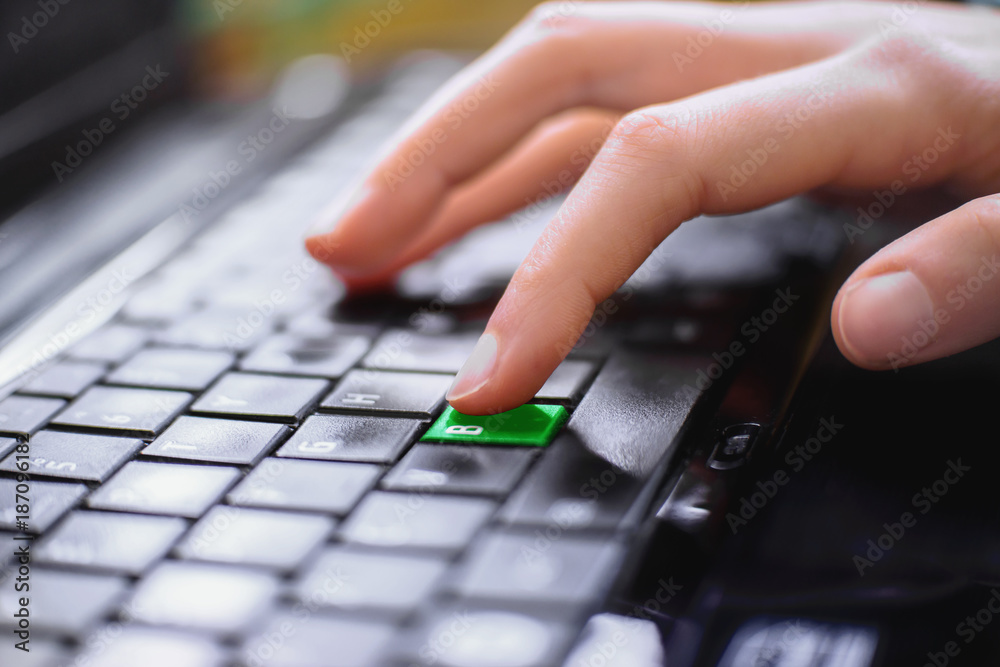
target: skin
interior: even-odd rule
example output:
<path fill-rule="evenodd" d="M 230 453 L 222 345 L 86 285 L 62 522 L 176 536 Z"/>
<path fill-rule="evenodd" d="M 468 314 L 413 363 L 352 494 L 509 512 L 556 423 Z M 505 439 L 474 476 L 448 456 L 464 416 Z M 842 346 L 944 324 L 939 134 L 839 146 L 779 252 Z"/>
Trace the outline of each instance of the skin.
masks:
<path fill-rule="evenodd" d="M 473 227 L 512 212 L 567 169 L 578 182 L 513 277 L 478 346 L 447 395 L 461 413 L 486 414 L 511 409 L 530 399 L 578 338 L 598 304 L 610 296 L 669 233 L 696 215 L 744 212 L 809 190 L 871 196 L 901 179 L 909 189 L 937 188 L 968 202 L 891 243 L 861 265 L 843 285 L 832 306 L 831 323 L 836 342 L 847 358 L 864 368 L 883 369 L 930 360 L 977 345 L 1000 335 L 1000 280 L 992 280 L 990 258 L 1000 250 L 1000 11 L 931 3 L 755 3 L 565 2 L 539 6 L 489 51 L 448 82 L 387 145 L 391 147 L 350 197 L 330 207 L 322 222 L 326 230 L 306 239 L 307 248 L 357 291 L 384 286 L 400 270 Z M 767 146 L 767 159 L 744 184 L 730 188 L 732 168 Z M 604 141 L 589 164 L 580 165 L 579 148 Z M 400 167 L 417 150 L 424 159 L 403 177 Z M 476 109 L 457 123 L 454 106 L 473 103 Z"/>

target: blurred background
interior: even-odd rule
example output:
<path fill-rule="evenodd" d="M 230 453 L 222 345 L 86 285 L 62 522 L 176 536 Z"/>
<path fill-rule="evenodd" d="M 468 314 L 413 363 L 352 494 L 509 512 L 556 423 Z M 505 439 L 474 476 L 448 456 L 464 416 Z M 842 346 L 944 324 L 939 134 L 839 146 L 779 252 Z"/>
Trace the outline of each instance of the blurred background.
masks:
<path fill-rule="evenodd" d="M 311 53 L 328 53 L 342 57 L 355 75 L 360 77 L 406 51 L 430 48 L 474 52 L 487 48 L 538 2 L 531 0 L 474 1 L 466 0 L 182 0 L 179 18 L 183 29 L 191 36 L 193 78 L 200 94 L 215 97 L 246 98 L 263 94 L 281 69 L 298 58 Z M 566 0 L 568 11 L 578 0 Z"/>

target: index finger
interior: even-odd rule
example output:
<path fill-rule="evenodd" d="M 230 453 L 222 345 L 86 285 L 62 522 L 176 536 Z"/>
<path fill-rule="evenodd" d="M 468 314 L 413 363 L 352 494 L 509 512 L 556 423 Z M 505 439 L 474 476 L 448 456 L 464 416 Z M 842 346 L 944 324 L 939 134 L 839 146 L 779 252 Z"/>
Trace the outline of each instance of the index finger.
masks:
<path fill-rule="evenodd" d="M 346 274 L 378 271 L 408 246 L 455 186 L 492 163 L 541 120 L 561 110 L 585 105 L 624 110 L 681 97 L 704 89 L 816 59 L 842 48 L 847 30 L 831 7 L 814 5 L 742 8 L 704 3 L 582 3 L 569 15 L 561 14 L 558 5 L 541 7 L 490 51 L 447 83 L 388 144 L 391 148 L 364 181 L 349 203 L 324 214 L 327 219 L 339 219 L 333 231 L 307 240 L 311 253 Z M 712 48 L 689 67 L 679 67 L 674 55 L 687 39 L 701 33 L 725 12 L 740 12 L 713 40 Z M 820 35 L 810 27 L 820 21 L 826 26 Z"/>

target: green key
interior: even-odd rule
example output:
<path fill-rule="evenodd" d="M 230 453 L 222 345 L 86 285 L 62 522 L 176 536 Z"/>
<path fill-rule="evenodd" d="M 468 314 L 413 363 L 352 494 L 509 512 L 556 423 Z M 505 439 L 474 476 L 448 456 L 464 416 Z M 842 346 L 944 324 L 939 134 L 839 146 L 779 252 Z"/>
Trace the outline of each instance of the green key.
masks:
<path fill-rule="evenodd" d="M 424 441 L 519 445 L 546 447 L 568 416 L 565 407 L 557 405 L 535 405 L 527 404 L 509 411 L 493 415 L 479 416 L 465 415 L 448 407 L 420 440 Z"/>

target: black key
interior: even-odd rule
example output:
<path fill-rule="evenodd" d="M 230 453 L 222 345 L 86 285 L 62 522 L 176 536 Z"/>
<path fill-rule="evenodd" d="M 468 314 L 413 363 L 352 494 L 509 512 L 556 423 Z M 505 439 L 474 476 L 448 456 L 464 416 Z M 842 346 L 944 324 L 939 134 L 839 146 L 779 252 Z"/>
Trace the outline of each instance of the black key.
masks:
<path fill-rule="evenodd" d="M 13 438 L 0 438 L 0 458 L 5 456 L 14 450 L 18 443 L 18 440 Z"/>
<path fill-rule="evenodd" d="M 569 627 L 560 622 L 527 613 L 493 610 L 480 610 L 458 607 L 441 609 L 423 622 L 404 640 L 395 642 L 391 650 L 403 664 L 410 666 L 465 667 L 549 667 L 560 665 L 574 634 Z"/>
<path fill-rule="evenodd" d="M 107 512 L 77 511 L 70 514 L 53 532 L 46 534 L 36 550 L 38 561 L 62 565 L 69 565 L 92 569 L 118 571 L 138 575 L 166 554 L 173 544 L 187 530 L 187 523 L 182 519 L 175 517 L 146 516 Z"/>
<path fill-rule="evenodd" d="M 278 589 L 278 581 L 270 575 L 257 571 L 211 564 L 164 561 L 140 581 L 129 604 L 137 621 L 152 625 L 233 634 L 243 631 L 260 619 L 272 603 Z"/>
<path fill-rule="evenodd" d="M 281 457 L 342 461 L 354 461 L 384 463 L 395 461 L 403 449 L 412 442 L 422 422 L 416 420 L 342 415 L 311 416 L 276 454 Z"/>
<path fill-rule="evenodd" d="M 18 497 L 17 487 L 18 483 L 13 479 L 0 478 L 0 528 L 22 532 L 36 533 L 45 531 L 75 505 L 87 493 L 87 487 L 78 483 L 52 482 L 33 480 L 27 482 L 29 489 L 27 494 L 28 502 L 26 525 L 18 525 L 18 517 L 25 514 L 17 509 L 19 504 L 24 504 L 23 498 Z"/>
<path fill-rule="evenodd" d="M 24 393 L 44 395 L 65 398 L 73 398 L 100 378 L 106 371 L 105 365 L 97 362 L 76 361 L 66 360 L 58 363 L 46 369 L 19 390 Z"/>
<path fill-rule="evenodd" d="M 402 615 L 418 608 L 434 589 L 436 582 L 448 567 L 447 561 L 430 557 L 372 553 L 338 546 L 327 550 L 314 562 L 295 585 L 295 596 L 304 603 L 350 611 L 359 610 L 378 611 Z"/>
<path fill-rule="evenodd" d="M 113 363 L 119 363 L 133 354 L 145 344 L 149 337 L 149 332 L 141 328 L 116 324 L 106 326 L 96 331 L 82 340 L 70 349 L 69 354 L 76 359 Z"/>
<path fill-rule="evenodd" d="M 585 528 L 615 529 L 639 519 L 633 509 L 641 491 L 654 475 L 662 471 L 661 461 L 673 451 L 676 437 L 702 392 L 696 389 L 696 370 L 704 361 L 697 357 L 679 357 L 618 351 L 607 361 L 559 437 L 549 446 L 545 455 L 511 497 L 500 513 L 501 521 L 525 525 L 552 525 L 563 531 Z"/>
<path fill-rule="evenodd" d="M 383 488 L 395 491 L 414 491 L 493 495 L 506 495 L 523 476 L 531 462 L 535 452 L 527 448 L 501 447 L 471 447 L 456 445 L 418 443 L 407 454 L 387 475 L 382 482 Z"/>
<path fill-rule="evenodd" d="M 526 525 L 552 525 L 562 531 L 588 528 L 614 529 L 624 520 L 643 487 L 643 480 L 610 463 L 587 448 L 571 433 L 556 438 L 544 455 L 501 510 L 500 520 L 508 523 Z"/>
<path fill-rule="evenodd" d="M 355 370 L 350 372 L 321 403 L 321 408 L 342 411 L 360 411 L 408 414 L 424 417 L 431 417 L 436 413 L 453 379 L 450 375 Z"/>
<path fill-rule="evenodd" d="M 239 415 L 261 419 L 290 422 L 300 418 L 311 408 L 319 394 L 327 388 L 327 381 L 319 379 L 277 377 L 234 372 L 224 376 L 193 405 L 192 410 L 198 412 L 231 415 Z"/>
<path fill-rule="evenodd" d="M 221 647 L 207 637 L 167 630 L 129 626 L 122 629 L 122 624 L 112 624 L 108 627 L 96 629 L 93 634 L 97 638 L 114 638 L 109 641 L 94 641 L 75 661 L 60 663 L 66 667 L 73 665 L 92 667 L 132 667 L 139 664 L 145 667 L 221 667 L 228 662 Z"/>
<path fill-rule="evenodd" d="M 156 348 L 143 350 L 112 372 L 105 381 L 111 384 L 120 384 L 195 391 L 203 390 L 233 363 L 233 357 L 230 353 L 222 351 Z"/>
<path fill-rule="evenodd" d="M 386 332 L 378 340 L 363 361 L 363 366 L 370 369 L 457 373 L 468 357 L 480 336 L 476 333 L 436 335 L 421 334 L 402 329 L 394 329 Z"/>
<path fill-rule="evenodd" d="M 578 398 L 592 375 L 595 367 L 593 363 L 588 361 L 570 359 L 562 362 L 555 370 L 535 395 L 535 399 L 545 401 L 573 402 Z"/>
<path fill-rule="evenodd" d="M 134 461 L 129 463 L 91 495 L 88 502 L 91 508 L 198 518 L 225 493 L 240 475 L 239 470 L 227 467 Z"/>
<path fill-rule="evenodd" d="M 99 574 L 80 574 L 35 567 L 30 574 L 30 593 L 24 593 L 30 600 L 29 610 L 32 630 L 47 630 L 58 633 L 79 636 L 115 607 L 127 589 L 127 582 L 124 578 Z M 0 625 L 11 626 L 16 622 L 13 615 L 18 597 L 12 587 L 0 593 Z"/>
<path fill-rule="evenodd" d="M 254 464 L 287 435 L 289 429 L 283 425 L 261 422 L 247 422 L 222 419 L 182 416 L 175 421 L 151 444 L 142 451 L 144 455 L 241 465 Z"/>
<path fill-rule="evenodd" d="M 318 546 L 326 539 L 335 524 L 332 520 L 321 516 L 253 509 L 221 505 L 215 507 L 198 522 L 176 550 L 180 558 L 291 570 L 295 568 Z"/>
<path fill-rule="evenodd" d="M 27 474 L 100 482 L 105 480 L 142 446 L 141 440 L 48 431 L 41 431 L 31 438 L 28 444 L 29 452 L 26 459 L 19 459 L 17 454 L 7 457 L 0 465 L 0 471 L 18 472 L 17 462 L 28 463 Z"/>
<path fill-rule="evenodd" d="M 53 415 L 65 405 L 65 401 L 53 398 L 45 398 L 13 395 L 0 402 L 0 433 L 25 437 L 29 436 L 37 431 L 45 425 Z"/>
<path fill-rule="evenodd" d="M 345 540 L 353 543 L 381 547 L 407 547 L 442 550 L 459 550 L 469 543 L 476 532 L 492 515 L 496 505 L 485 499 L 374 492 L 366 496 L 344 525 L 341 532 Z"/>
<path fill-rule="evenodd" d="M 620 545 L 602 538 L 587 538 L 566 534 L 554 539 L 542 538 L 533 532 L 521 534 L 493 532 L 478 541 L 469 554 L 453 589 L 462 597 L 493 602 L 513 603 L 528 610 L 546 602 L 560 611 L 595 603 L 604 593 L 620 563 L 623 553 Z"/>
<path fill-rule="evenodd" d="M 240 656 L 251 656 L 268 667 L 384 667 L 378 656 L 393 639 L 397 629 L 389 623 L 374 621 L 312 615 L 307 622 L 302 622 L 300 615 L 295 613 L 279 614 L 265 625 L 262 632 L 255 635 L 241 647 Z M 285 638 L 280 650 L 275 650 L 267 640 L 276 636 Z M 288 627 L 294 628 L 294 634 L 288 634 Z M 258 664 L 248 659 L 248 664 Z"/>
<path fill-rule="evenodd" d="M 245 357 L 240 366 L 243 370 L 297 375 L 339 378 L 358 362 L 367 351 L 371 343 L 370 339 L 362 336 L 336 336 L 321 338 L 302 338 L 286 335 L 270 337 Z"/>
<path fill-rule="evenodd" d="M 374 484 L 381 471 L 378 466 L 367 464 L 307 461 L 268 458 L 255 468 L 228 496 L 228 501 L 235 505 L 282 509 L 319 511 L 339 515 L 345 515 Z"/>
<path fill-rule="evenodd" d="M 76 399 L 52 420 L 52 424 L 107 430 L 145 437 L 155 436 L 193 399 L 192 395 L 184 392 L 113 387 L 96 386 L 89 389 Z"/>
<path fill-rule="evenodd" d="M 258 343 L 263 337 L 271 332 L 272 322 L 253 310 L 230 311 L 225 309 L 211 309 L 196 313 L 178 321 L 155 336 L 154 341 L 165 346 L 188 347 L 235 351 L 246 351 Z"/>

